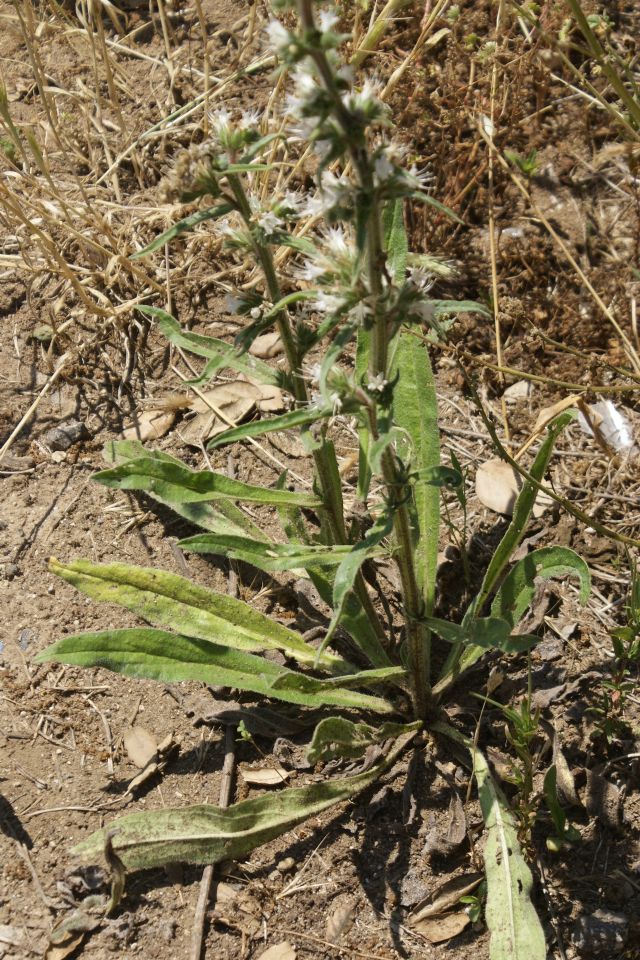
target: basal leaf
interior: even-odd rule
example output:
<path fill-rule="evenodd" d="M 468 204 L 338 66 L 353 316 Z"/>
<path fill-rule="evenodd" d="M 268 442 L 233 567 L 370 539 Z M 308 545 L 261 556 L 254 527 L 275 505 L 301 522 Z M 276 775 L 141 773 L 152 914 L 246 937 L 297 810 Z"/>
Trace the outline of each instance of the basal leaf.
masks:
<path fill-rule="evenodd" d="M 223 500 L 242 501 L 271 504 L 291 504 L 307 507 L 318 507 L 322 502 L 314 495 L 251 485 L 231 478 L 224 474 L 206 470 L 194 471 L 178 461 L 170 462 L 148 456 L 138 460 L 127 461 L 113 468 L 96 473 L 93 478 L 103 485 L 120 489 L 131 489 L 144 491 L 169 504 Z"/>
<path fill-rule="evenodd" d="M 363 756 L 370 745 L 385 743 L 384 741 L 421 728 L 423 722 L 417 721 L 411 724 L 400 724 L 388 722 L 377 728 L 365 723 L 357 723 L 342 717 L 329 717 L 320 721 L 315 729 L 312 740 L 307 750 L 307 760 L 313 764 L 322 761 L 326 762 L 339 757 L 354 759 Z"/>
<path fill-rule="evenodd" d="M 114 851 L 129 870 L 156 867 L 172 862 L 215 863 L 225 860 L 241 860 L 253 849 L 281 835 L 303 821 L 320 814 L 339 802 L 353 797 L 369 786 L 394 763 L 415 734 L 411 733 L 398 741 L 381 762 L 365 772 L 353 777 L 286 789 L 235 804 L 226 809 L 205 805 L 188 808 L 168 808 L 129 815 L 108 823 L 105 828 L 94 833 L 74 848 L 74 853 L 91 862 L 103 854 L 106 834 L 111 832 Z"/>
<path fill-rule="evenodd" d="M 485 909 L 485 918 L 490 934 L 489 960 L 545 960 L 547 955 L 544 932 L 531 900 L 533 879 L 519 844 L 517 824 L 506 799 L 494 781 L 484 756 L 480 750 L 473 748 L 474 773 L 478 786 L 479 798 L 488 837 L 483 851 L 487 882 L 487 899 Z"/>
<path fill-rule="evenodd" d="M 133 260 L 142 258 L 162 247 L 180 234 L 192 230 L 201 223 L 208 220 L 218 219 L 233 210 L 233 206 L 229 203 L 225 203 L 202 210 L 183 218 L 156 238 L 142 250 L 137 252 L 129 258 Z M 138 308 L 145 312 L 142 306 Z"/>
<path fill-rule="evenodd" d="M 81 634 L 61 639 L 41 653 L 37 658 L 39 662 L 55 661 L 86 667 L 101 667 L 127 676 L 157 680 L 168 683 L 196 680 L 207 684 L 234 688 L 306 707 L 336 706 L 373 711 L 382 714 L 392 714 L 395 708 L 384 699 L 292 671 L 262 657 L 199 639 L 155 629 L 136 628 Z M 379 682 L 374 675 L 369 682 Z"/>
<path fill-rule="evenodd" d="M 266 535 L 251 519 L 246 513 L 231 500 L 217 500 L 215 507 L 206 502 L 178 502 L 169 500 L 160 495 L 159 490 L 147 490 L 147 477 L 143 478 L 141 488 L 136 488 L 131 483 L 133 477 L 128 477 L 128 489 L 139 489 L 200 528 L 215 533 L 248 536 L 262 541 Z M 182 466 L 181 461 L 159 450 L 149 450 L 139 441 L 107 441 L 103 451 L 103 457 L 107 462 L 118 465 L 128 461 L 149 458 Z"/>
<path fill-rule="evenodd" d="M 566 547 L 554 546 L 535 550 L 516 563 L 507 575 L 496 594 L 491 607 L 492 616 L 502 617 L 514 629 L 534 599 L 536 589 L 535 580 L 539 577 L 545 580 L 556 577 L 575 576 L 580 579 L 580 603 L 585 604 L 590 593 L 591 577 L 587 563 L 574 551 Z"/>
<path fill-rule="evenodd" d="M 64 565 L 52 557 L 49 563 L 50 570 L 98 602 L 116 603 L 150 623 L 175 630 L 186 635 L 241 650 L 281 649 L 302 663 L 316 664 L 317 651 L 298 634 L 252 608 L 241 600 L 212 591 L 175 574 L 164 571 L 121 564 L 95 564 L 81 559 Z M 348 673 L 348 666 L 339 658 L 330 655 L 321 659 L 322 666 Z"/>
<path fill-rule="evenodd" d="M 221 535 L 215 534 L 200 534 L 180 541 L 179 546 L 185 550 L 199 553 L 224 555 L 228 558 L 250 563 L 259 569 L 268 572 L 301 568 L 305 569 L 311 566 L 337 566 L 351 549 L 350 545 L 314 546 L 306 546 L 255 541 L 246 537 Z"/>
<path fill-rule="evenodd" d="M 425 618 L 428 627 L 449 643 L 476 646 L 483 652 L 490 649 L 498 649 L 509 654 L 529 650 L 537 639 L 528 635 L 512 635 L 512 627 L 510 623 L 496 616 L 485 618 L 477 618 L 466 624 L 460 625 L 447 621 L 431 617 Z"/>

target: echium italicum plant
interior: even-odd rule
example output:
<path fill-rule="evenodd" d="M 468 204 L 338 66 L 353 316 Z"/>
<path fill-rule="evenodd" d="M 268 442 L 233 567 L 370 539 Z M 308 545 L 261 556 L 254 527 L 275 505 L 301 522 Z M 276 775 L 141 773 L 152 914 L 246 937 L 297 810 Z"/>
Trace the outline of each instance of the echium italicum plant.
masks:
<path fill-rule="evenodd" d="M 284 391 L 291 399 L 286 413 L 233 427 L 209 442 L 211 448 L 285 429 L 298 428 L 315 467 L 312 492 L 292 490 L 284 475 L 274 487 L 253 486 L 212 470 L 193 470 L 172 456 L 130 440 L 110 443 L 105 453 L 111 465 L 94 478 L 110 488 L 142 491 L 174 510 L 200 530 L 181 542 L 182 549 L 244 561 L 263 571 L 304 572 L 333 612 L 321 642 L 315 645 L 236 598 L 215 592 L 172 573 L 124 565 L 50 561 L 51 570 L 95 600 L 120 604 L 149 625 L 63 637 L 39 658 L 102 668 L 171 683 L 194 679 L 296 707 L 296 721 L 315 726 L 307 751 L 310 761 L 360 757 L 371 744 L 384 744 L 379 762 L 357 774 L 243 801 L 224 810 L 210 805 L 136 813 L 116 820 L 81 843 L 76 851 L 90 859 L 109 846 L 128 870 L 179 861 L 207 863 L 236 858 L 372 784 L 406 750 L 427 735 L 442 737 L 468 749 L 486 822 L 487 922 L 492 934 L 492 957 L 544 958 L 544 934 L 530 899 L 532 876 L 518 845 L 515 822 L 477 744 L 447 720 L 446 705 L 460 677 L 490 648 L 508 655 L 530 649 L 537 639 L 515 631 L 534 594 L 534 579 L 569 573 L 579 577 L 583 599 L 589 591 L 589 570 L 576 554 L 565 548 L 538 549 L 506 570 L 525 529 L 555 441 L 572 414 L 554 420 L 530 468 L 510 524 L 461 623 L 434 617 L 440 487 L 461 482 L 457 471 L 440 465 L 436 392 L 424 332 L 438 338 L 458 310 L 483 310 L 478 304 L 433 299 L 427 258 L 407 252 L 403 205 L 424 202 L 453 217 L 428 192 L 429 175 L 403 163 L 403 151 L 389 136 L 391 121 L 376 84 L 342 65 L 337 52 L 342 42 L 335 11 L 301 0 L 279 4 L 298 11 L 295 32 L 276 19 L 268 25 L 269 41 L 292 87 L 278 131 L 261 130 L 259 115 L 218 110 L 211 119 L 211 139 L 178 159 L 168 189 L 178 201 L 208 201 L 135 256 L 144 256 L 208 219 L 230 249 L 242 251 L 258 265 L 260 279 L 237 294 L 229 307 L 248 321 L 234 344 L 190 332 L 158 307 L 140 307 L 173 344 L 207 360 L 197 382 L 207 382 L 221 369 L 233 369 Z M 331 435 L 336 416 L 353 417 L 360 437 L 356 502 L 347 510 Z M 316 188 L 273 195 L 263 186 L 287 157 L 299 155 L 310 145 L 317 162 Z M 402 629 L 392 632 L 370 587 L 379 557 L 397 565 L 403 613 Z M 256 336 L 272 327 L 278 331 L 287 361 L 281 370 L 247 353 Z M 249 502 L 277 507 L 284 534 L 276 543 L 238 504 Z M 286 656 L 287 667 L 265 655 L 276 648 Z"/>

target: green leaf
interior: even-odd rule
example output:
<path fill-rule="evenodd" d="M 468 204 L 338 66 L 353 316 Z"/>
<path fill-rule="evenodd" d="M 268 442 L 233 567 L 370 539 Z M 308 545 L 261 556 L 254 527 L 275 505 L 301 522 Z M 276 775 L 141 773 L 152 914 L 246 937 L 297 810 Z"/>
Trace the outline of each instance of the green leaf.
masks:
<path fill-rule="evenodd" d="M 64 565 L 52 557 L 48 568 L 94 600 L 118 604 L 150 623 L 175 630 L 188 636 L 242 650 L 281 649 L 302 663 L 313 664 L 317 662 L 317 651 L 298 634 L 252 608 L 241 600 L 209 590 L 175 574 L 164 571 L 121 564 L 95 564 L 81 559 Z M 347 665 L 339 658 L 330 655 L 320 660 L 323 666 L 345 672 Z"/>
<path fill-rule="evenodd" d="M 390 534 L 394 522 L 391 517 L 383 514 L 376 522 L 363 540 L 352 547 L 349 552 L 342 560 L 335 573 L 332 598 L 333 614 L 326 634 L 319 651 L 319 655 L 330 641 L 342 618 L 348 599 L 352 592 L 356 577 L 364 561 L 373 554 L 380 541 Z"/>
<path fill-rule="evenodd" d="M 519 845 L 517 824 L 506 799 L 494 781 L 484 756 L 478 748 L 472 748 L 474 772 L 478 786 L 479 798 L 487 833 L 487 841 L 483 852 L 487 881 L 487 898 L 485 908 L 485 920 L 490 933 L 490 960 L 545 960 L 547 955 L 543 928 L 531 901 L 533 878 Z"/>
<path fill-rule="evenodd" d="M 269 238 L 269 243 L 290 248 L 307 255 L 313 255 L 316 251 L 316 244 L 307 237 L 299 236 L 283 231 L 274 231 Z"/>
<path fill-rule="evenodd" d="M 255 541 L 246 537 L 218 535 L 214 533 L 197 535 L 180 541 L 179 546 L 185 550 L 199 553 L 224 555 L 228 558 L 249 563 L 261 570 L 269 572 L 301 568 L 305 569 L 311 566 L 337 566 L 351 549 L 350 545 L 314 546 L 304 546 Z"/>
<path fill-rule="evenodd" d="M 167 683 L 195 680 L 208 684 L 235 688 L 306 707 L 336 706 L 373 711 L 382 714 L 392 714 L 395 708 L 384 699 L 339 686 L 330 680 L 320 680 L 282 667 L 262 657 L 199 639 L 159 630 L 139 628 L 88 633 L 63 638 L 38 655 L 38 662 L 56 661 L 84 667 L 101 667 L 127 676 L 157 680 Z M 379 681 L 375 671 L 364 672 L 344 679 L 350 682 L 374 683 Z"/>
<path fill-rule="evenodd" d="M 194 471 L 178 461 L 170 462 L 150 457 L 139 459 L 125 462 L 117 466 L 94 474 L 93 479 L 109 487 L 140 490 L 151 494 L 169 504 L 224 500 L 243 501 L 270 504 L 292 504 L 305 507 L 318 507 L 322 502 L 312 494 L 293 492 L 251 485 L 208 470 Z"/>
<path fill-rule="evenodd" d="M 363 756 L 370 745 L 383 743 L 388 739 L 397 737 L 410 731 L 418 731 L 422 726 L 422 721 L 417 721 L 411 724 L 400 724 L 388 722 L 377 728 L 365 723 L 355 723 L 343 717 L 330 717 L 320 721 L 316 727 L 311 742 L 306 750 L 308 762 L 314 764 L 320 761 L 327 762 L 338 757 L 354 759 Z"/>
<path fill-rule="evenodd" d="M 137 310 L 157 320 L 159 330 L 171 343 L 196 355 L 209 359 L 206 369 L 207 377 L 212 377 L 217 370 L 223 368 L 230 368 L 249 375 L 261 383 L 279 386 L 283 386 L 283 379 L 281 374 L 266 363 L 252 356 L 239 352 L 236 347 L 216 338 L 206 336 L 183 330 L 178 321 L 165 311 L 159 308 L 139 304 Z"/>
<path fill-rule="evenodd" d="M 379 776 L 391 767 L 413 737 L 413 732 L 397 742 L 384 759 L 368 771 L 349 778 L 287 789 L 240 802 L 224 809 L 209 805 L 201 805 L 189 808 L 167 808 L 128 815 L 109 823 L 74 847 L 74 853 L 93 862 L 103 854 L 106 833 L 112 833 L 113 849 L 129 870 L 156 867 L 170 862 L 215 863 L 225 860 L 241 860 L 253 849 L 281 835 L 305 820 L 317 816 L 337 803 L 353 797 L 374 783 Z"/>
<path fill-rule="evenodd" d="M 481 314 L 487 317 L 492 316 L 485 305 L 477 301 L 457 300 L 441 300 L 435 299 L 429 301 L 430 305 L 434 308 L 435 317 L 439 317 L 445 315 L 472 312 Z"/>
<path fill-rule="evenodd" d="M 155 239 L 142 250 L 137 252 L 129 258 L 133 260 L 143 258 L 166 244 L 179 234 L 193 230 L 196 226 L 205 221 L 219 218 L 234 210 L 233 204 L 224 203 L 217 206 L 201 210 L 182 219 Z M 142 310 L 142 305 L 137 308 Z"/>
<path fill-rule="evenodd" d="M 591 585 L 591 576 L 587 564 L 575 551 L 564 547 L 554 546 L 535 550 L 516 563 L 507 575 L 496 594 L 491 607 L 492 616 L 500 617 L 508 622 L 512 629 L 516 627 L 534 598 L 536 589 L 535 582 L 537 577 L 547 580 L 556 577 L 574 575 L 580 579 L 580 602 L 585 605 L 589 596 Z"/>
<path fill-rule="evenodd" d="M 526 478 L 515 504 L 511 522 L 490 561 L 479 591 L 467 610 L 464 617 L 465 624 L 478 615 L 510 560 L 511 556 L 523 537 L 536 499 L 537 487 Z M 461 673 L 478 660 L 484 651 L 480 648 L 468 647 L 463 654 L 460 646 L 455 646 L 448 656 L 434 689 L 436 695 L 441 693 L 449 687 Z M 540 482 L 546 472 L 555 442 L 563 429 L 574 417 L 573 412 L 566 412 L 553 420 L 547 430 L 547 435 L 539 450 L 529 471 L 534 480 Z"/>
<path fill-rule="evenodd" d="M 241 163 L 248 163 L 266 146 L 277 139 L 284 139 L 284 135 L 280 133 L 270 133 L 251 143 L 248 150 L 243 155 L 241 158 Z"/>
<path fill-rule="evenodd" d="M 470 645 L 476 645 L 483 652 L 490 649 L 499 649 L 506 653 L 515 653 L 529 650 L 536 641 L 536 637 L 528 635 L 511 635 L 512 627 L 510 623 L 496 616 L 485 618 L 477 618 L 472 620 L 467 624 L 460 625 L 436 618 L 430 617 L 425 618 L 428 627 L 448 642 L 455 644 Z"/>
<path fill-rule="evenodd" d="M 547 955 L 543 928 L 532 903 L 533 879 L 519 844 L 517 824 L 506 799 L 494 781 L 484 756 L 474 743 L 448 724 L 436 721 L 431 728 L 466 747 L 472 755 L 474 773 L 478 786 L 479 798 L 487 834 L 487 838 L 483 852 L 487 884 L 487 899 L 485 909 L 485 919 L 490 933 L 489 960 L 546 960 Z"/>
<path fill-rule="evenodd" d="M 261 541 L 267 535 L 236 504 L 229 500 L 218 500 L 215 507 L 206 502 L 177 502 L 165 499 L 156 490 L 152 491 L 145 489 L 144 484 L 140 489 L 157 501 L 168 507 L 176 513 L 202 529 L 215 533 L 248 536 Z M 147 450 L 142 442 L 135 440 L 123 440 L 119 441 L 107 441 L 103 450 L 103 457 L 108 463 L 118 464 L 147 457 L 167 463 L 182 465 L 180 460 L 159 450 Z M 127 489 L 138 489 L 129 484 Z"/>
<path fill-rule="evenodd" d="M 452 210 L 430 195 L 421 191 L 414 191 L 409 195 L 411 199 L 413 199 L 433 207 L 438 211 L 459 224 L 464 224 L 464 221 L 459 218 Z"/>
<path fill-rule="evenodd" d="M 400 284 L 405 278 L 407 266 L 408 246 L 408 240 L 404 222 L 404 206 L 401 198 L 387 203 L 383 211 L 382 222 L 385 247 L 389 269 L 395 283 Z"/>
<path fill-rule="evenodd" d="M 401 332 L 394 362 L 393 375 L 400 374 L 394 390 L 393 404 L 395 424 L 405 431 L 410 443 L 410 467 L 417 477 L 413 489 L 417 526 L 414 532 L 415 558 L 418 581 L 424 602 L 426 615 L 430 615 L 435 604 L 437 560 L 440 514 L 440 482 L 449 483 L 454 472 L 440 466 L 440 452 L 437 397 L 428 351 L 424 344 L 406 332 Z"/>
<path fill-rule="evenodd" d="M 207 447 L 210 449 L 251 437 L 259 436 L 296 427 L 306 426 L 318 421 L 332 416 L 333 412 L 331 408 L 308 407 L 290 411 L 280 416 L 268 419 L 254 421 L 228 430 L 218 435 L 208 442 Z"/>

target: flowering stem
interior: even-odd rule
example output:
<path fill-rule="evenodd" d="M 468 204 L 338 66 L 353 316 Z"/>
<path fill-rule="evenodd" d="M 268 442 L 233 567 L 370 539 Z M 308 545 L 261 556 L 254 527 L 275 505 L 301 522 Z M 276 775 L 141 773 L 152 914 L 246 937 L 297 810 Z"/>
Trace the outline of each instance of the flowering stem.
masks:
<path fill-rule="evenodd" d="M 395 556 L 401 580 L 403 607 L 405 616 L 413 705 L 416 718 L 423 719 L 434 709 L 430 683 L 430 633 L 423 621 L 424 602 L 416 576 L 408 502 L 411 492 L 398 467 L 394 453 L 388 447 L 381 459 L 382 472 L 394 513 L 394 535 L 399 548 Z M 350 156 L 359 181 L 361 203 L 370 203 L 367 217 L 365 258 L 370 292 L 377 305 L 381 303 L 384 291 L 382 278 L 386 259 L 383 242 L 380 209 L 364 133 L 343 102 L 335 82 L 332 67 L 324 51 L 311 40 L 318 33 L 314 18 L 312 0 L 297 0 L 299 18 L 310 47 L 309 54 L 333 103 L 332 113 L 348 143 Z M 380 377 L 387 379 L 389 329 L 384 311 L 374 309 L 374 323 L 371 341 L 369 369 L 372 380 Z M 373 403 L 371 421 L 377 434 L 376 409 Z"/>
<path fill-rule="evenodd" d="M 348 543 L 338 468 L 334 448 L 323 439 L 319 448 L 312 452 L 332 537 L 336 544 Z M 296 338 L 287 309 L 283 308 L 277 313 L 276 326 L 283 345 L 289 371 L 291 376 L 295 400 L 300 405 L 308 405 L 309 398 L 301 364 L 301 359 Z M 386 636 L 384 628 L 369 596 L 363 576 L 358 572 L 355 583 L 355 591 L 369 621 L 380 642 L 380 665 L 390 665 L 391 662 L 384 651 L 383 642 Z M 282 296 L 272 255 L 268 245 L 260 243 L 253 237 L 253 247 L 261 266 L 272 302 L 278 302 Z M 252 211 L 241 180 L 237 175 L 229 175 L 228 180 L 240 213 L 248 227 L 252 227 Z"/>

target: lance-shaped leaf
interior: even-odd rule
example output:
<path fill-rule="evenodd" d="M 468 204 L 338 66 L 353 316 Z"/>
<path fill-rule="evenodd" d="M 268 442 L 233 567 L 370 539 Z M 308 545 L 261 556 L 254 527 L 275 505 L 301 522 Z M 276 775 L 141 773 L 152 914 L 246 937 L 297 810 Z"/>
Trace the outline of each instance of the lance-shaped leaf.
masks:
<path fill-rule="evenodd" d="M 531 900 L 533 879 L 519 844 L 516 821 L 503 794 L 493 779 L 484 755 L 473 742 L 446 723 L 436 721 L 432 726 L 433 732 L 439 732 L 467 748 L 471 754 L 480 803 L 487 834 L 487 838 L 483 852 L 487 884 L 487 899 L 485 909 L 485 919 L 490 933 L 489 960 L 546 960 L 547 955 L 543 928 Z"/>
<path fill-rule="evenodd" d="M 240 860 L 253 849 L 281 835 L 308 818 L 317 816 L 337 803 L 355 796 L 370 785 L 394 763 L 415 734 L 411 733 L 399 740 L 381 762 L 365 772 L 349 778 L 287 789 L 240 802 L 225 809 L 209 805 L 173 809 L 168 808 L 129 815 L 111 822 L 75 847 L 73 852 L 87 860 L 94 860 L 103 854 L 106 834 L 112 832 L 113 849 L 128 869 L 152 868 L 171 862 L 215 863 L 225 860 Z"/>
<path fill-rule="evenodd" d="M 120 564 L 95 564 L 81 559 L 64 565 L 52 557 L 49 563 L 50 570 L 96 601 L 116 603 L 150 623 L 175 630 L 188 636 L 241 650 L 281 649 L 302 663 L 313 664 L 317 662 L 317 651 L 298 634 L 255 610 L 241 600 L 209 590 L 185 578 L 169 572 Z M 320 660 L 323 666 L 345 673 L 349 666 L 339 658 L 330 655 Z"/>
<path fill-rule="evenodd" d="M 132 477 L 127 477 L 128 489 L 139 489 L 145 493 L 202 529 L 217 533 L 245 536 L 261 540 L 267 535 L 231 500 L 217 500 L 215 507 L 206 502 L 176 502 L 165 499 L 157 490 L 151 491 L 146 488 L 147 482 L 145 477 L 140 488 L 131 485 Z M 113 464 L 121 464 L 131 460 L 150 458 L 163 462 L 182 466 L 181 461 L 159 450 L 147 450 L 140 441 L 121 440 L 123 441 L 108 441 L 103 450 L 103 456 L 106 461 Z M 115 482 L 108 486 L 118 486 Z"/>
<path fill-rule="evenodd" d="M 425 618 L 428 627 L 448 642 L 455 644 L 473 645 L 479 649 L 478 657 L 488 649 L 498 649 L 508 653 L 515 653 L 529 650 L 536 641 L 537 637 L 525 634 L 519 635 L 512 635 L 512 625 L 508 621 L 497 616 L 485 618 L 477 618 L 462 625 L 431 617 Z"/>
<path fill-rule="evenodd" d="M 414 487 L 415 513 L 417 528 L 414 532 L 416 569 L 427 615 L 431 614 L 435 601 L 440 508 L 439 478 L 447 484 L 448 468 L 440 467 L 440 450 L 435 385 L 428 351 L 425 345 L 404 331 L 400 336 L 394 363 L 394 372 L 400 375 L 394 390 L 394 416 L 396 425 L 404 430 L 409 438 L 411 467 L 416 476 Z"/>
<path fill-rule="evenodd" d="M 364 561 L 373 554 L 380 543 L 391 532 L 393 523 L 392 517 L 384 514 L 377 521 L 363 540 L 352 547 L 349 552 L 342 560 L 336 571 L 333 586 L 333 615 L 319 651 L 319 657 L 331 640 L 342 618 L 348 599 L 352 592 L 356 577 Z"/>
<path fill-rule="evenodd" d="M 387 258 L 387 265 L 396 284 L 400 284 L 404 279 L 406 274 L 408 251 L 408 239 L 404 222 L 404 206 L 401 198 L 394 201 L 389 201 L 385 206 L 383 211 L 382 222 L 385 250 Z"/>
<path fill-rule="evenodd" d="M 131 489 L 144 491 L 168 504 L 223 500 L 242 501 L 270 504 L 291 504 L 306 507 L 317 507 L 321 505 L 320 499 L 311 494 L 256 486 L 233 479 L 224 474 L 206 470 L 194 471 L 178 461 L 170 462 L 152 457 L 146 457 L 126 462 L 95 474 L 93 479 L 107 486 L 122 489 Z"/>
<path fill-rule="evenodd" d="M 475 747 L 472 752 L 481 808 L 487 832 L 487 841 L 483 852 L 487 881 L 487 899 L 485 909 L 485 918 L 490 934 L 490 960 L 545 960 L 547 955 L 543 928 L 531 901 L 533 886 L 532 876 L 518 842 L 517 825 L 506 799 L 494 781 L 482 752 Z"/>
<path fill-rule="evenodd" d="M 202 210 L 183 218 L 156 238 L 142 250 L 132 255 L 130 259 L 134 260 L 142 258 L 162 247 L 181 233 L 192 231 L 196 226 L 205 221 L 218 219 L 235 209 L 231 203 L 224 203 L 219 205 Z"/>
<path fill-rule="evenodd" d="M 236 347 L 216 338 L 198 334 L 183 330 L 178 321 L 164 310 L 154 307 L 140 305 L 137 309 L 156 320 L 160 331 L 171 343 L 194 354 L 209 359 L 206 369 L 206 378 L 211 378 L 218 369 L 227 367 L 247 374 L 262 383 L 277 386 L 283 386 L 283 378 L 281 373 L 256 357 L 240 352 Z M 203 379 L 204 375 L 197 380 Z"/>
<path fill-rule="evenodd" d="M 249 563 L 261 570 L 268 572 L 323 566 L 337 566 L 351 549 L 350 545 L 314 546 L 306 546 L 294 544 L 279 544 L 257 541 L 245 537 L 214 534 L 200 534 L 180 541 L 179 546 L 185 550 L 199 553 L 223 555 L 228 558 Z"/>
<path fill-rule="evenodd" d="M 564 547 L 554 546 L 535 550 L 517 562 L 509 572 L 496 594 L 491 607 L 492 616 L 499 617 L 507 621 L 514 629 L 534 599 L 536 588 L 535 582 L 536 578 L 548 579 L 574 575 L 580 580 L 580 602 L 585 605 L 589 596 L 591 585 L 591 576 L 587 564 L 575 551 Z"/>
<path fill-rule="evenodd" d="M 307 760 L 314 765 L 319 761 L 328 761 L 339 757 L 355 759 L 364 755 L 369 746 L 383 743 L 387 740 L 422 728 L 422 721 L 416 721 L 411 724 L 400 724 L 388 722 L 377 728 L 365 723 L 357 723 L 342 717 L 329 717 L 320 721 L 315 730 L 307 751 Z"/>
<path fill-rule="evenodd" d="M 255 437 L 296 427 L 304 427 L 333 415 L 333 409 L 328 407 L 309 407 L 290 411 L 280 416 L 268 419 L 255 421 L 228 430 L 211 439 L 206 446 L 210 449 L 251 437 Z"/>
<path fill-rule="evenodd" d="M 516 501 L 510 524 L 491 559 L 479 591 L 467 610 L 464 619 L 465 624 L 478 615 L 509 562 L 511 556 L 523 537 L 536 499 L 537 489 L 534 483 L 526 479 Z M 437 683 L 434 686 L 434 693 L 439 694 L 448 688 L 462 672 L 475 662 L 484 651 L 479 648 L 468 647 L 462 654 L 462 644 L 457 644 L 453 648 L 446 660 Z M 555 442 L 563 429 L 574 417 L 574 413 L 568 412 L 558 417 L 549 425 L 547 435 L 536 456 L 529 472 L 533 479 L 540 482 L 545 474 Z"/>
<path fill-rule="evenodd" d="M 81 634 L 63 638 L 41 653 L 38 662 L 54 661 L 87 667 L 100 667 L 128 676 L 157 680 L 167 683 L 195 680 L 208 684 L 235 688 L 306 707 L 336 706 L 373 711 L 382 714 L 393 714 L 394 706 L 381 698 L 286 669 L 275 663 L 255 655 L 195 638 L 148 628 L 134 628 Z M 378 671 L 365 671 L 344 679 L 349 683 L 361 682 L 365 685 L 382 682 Z"/>

